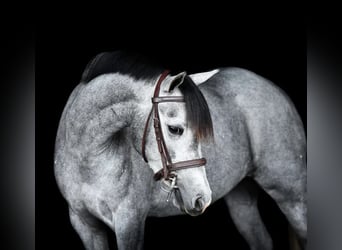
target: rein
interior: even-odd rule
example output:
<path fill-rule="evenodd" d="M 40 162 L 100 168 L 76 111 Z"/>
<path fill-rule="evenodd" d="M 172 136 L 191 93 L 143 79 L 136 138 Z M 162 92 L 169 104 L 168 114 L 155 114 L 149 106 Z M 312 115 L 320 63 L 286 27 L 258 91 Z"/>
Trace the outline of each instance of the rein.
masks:
<path fill-rule="evenodd" d="M 142 142 L 142 155 L 145 161 L 148 162 L 145 152 L 145 147 L 148 128 L 150 121 L 153 115 L 153 122 L 154 130 L 159 152 L 161 156 L 161 159 L 163 168 L 154 175 L 154 179 L 157 181 L 163 178 L 166 180 L 171 180 L 171 181 L 177 177 L 175 171 L 183 169 L 198 167 L 202 166 L 206 164 L 206 159 L 204 158 L 197 159 L 177 162 L 173 163 L 170 156 L 167 148 L 165 142 L 161 126 L 158 108 L 158 103 L 169 102 L 184 102 L 184 98 L 181 96 L 159 96 L 160 90 L 161 85 L 169 73 L 167 69 L 161 75 L 157 82 L 152 99 L 152 108 L 147 119 L 144 130 Z M 171 185 L 171 189 L 176 187 Z"/>

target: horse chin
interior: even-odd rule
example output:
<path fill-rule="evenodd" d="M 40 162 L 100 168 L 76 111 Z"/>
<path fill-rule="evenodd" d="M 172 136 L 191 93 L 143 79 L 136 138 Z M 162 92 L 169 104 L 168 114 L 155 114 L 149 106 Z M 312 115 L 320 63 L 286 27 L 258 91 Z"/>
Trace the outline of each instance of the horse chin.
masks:
<path fill-rule="evenodd" d="M 177 200 L 176 197 L 173 197 L 173 201 L 172 199 L 173 204 L 177 209 L 182 210 L 183 210 Z"/>
<path fill-rule="evenodd" d="M 183 212 L 184 212 L 189 215 L 191 216 L 195 216 L 194 217 L 199 215 L 203 213 L 202 211 L 197 212 L 193 211 L 193 212 L 188 211 L 185 207 L 180 205 L 176 198 L 174 196 L 173 201 L 173 205 L 178 209 Z"/>
<path fill-rule="evenodd" d="M 172 201 L 174 206 L 182 212 L 184 213 L 184 212 L 188 214 L 187 210 L 186 209 L 182 200 L 180 200 L 175 196 L 174 196 Z"/>
<path fill-rule="evenodd" d="M 200 215 L 204 212 L 204 210 L 200 211 L 189 211 L 185 208 L 184 207 L 185 212 L 189 215 L 194 217 Z"/>

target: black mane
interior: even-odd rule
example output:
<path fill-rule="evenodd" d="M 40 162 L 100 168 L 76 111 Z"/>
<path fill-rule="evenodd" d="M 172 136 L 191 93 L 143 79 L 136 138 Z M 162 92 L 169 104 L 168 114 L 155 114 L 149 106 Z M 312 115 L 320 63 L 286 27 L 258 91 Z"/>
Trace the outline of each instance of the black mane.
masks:
<path fill-rule="evenodd" d="M 186 76 L 183 82 L 179 87 L 179 88 L 183 95 L 185 100 L 186 106 L 186 110 L 187 118 L 189 125 L 193 130 L 198 140 L 202 141 L 206 139 L 212 139 L 214 135 L 213 130 L 212 121 L 208 105 L 201 91 L 189 76 Z"/>
<path fill-rule="evenodd" d="M 143 56 L 142 55 L 119 51 L 114 52 L 105 52 L 98 55 L 88 63 L 85 70 L 82 75 L 81 82 L 87 83 L 96 77 L 103 74 L 110 73 L 118 73 L 131 76 L 137 80 L 142 79 L 147 80 L 155 78 L 161 74 L 164 70 L 162 67 L 158 66 Z M 188 75 L 186 76 L 183 82 L 179 87 L 180 90 L 184 96 L 186 107 L 187 117 L 189 125 L 193 130 L 198 140 L 208 139 L 213 138 L 213 130 L 212 121 L 207 103 L 203 95 L 197 86 Z"/>
<path fill-rule="evenodd" d="M 98 76 L 103 74 L 110 73 L 119 73 L 124 75 L 128 75 L 138 80 L 144 79 L 147 80 L 155 77 L 162 73 L 163 69 L 157 65 L 153 62 L 142 55 L 123 51 L 115 51 L 113 52 L 104 52 L 99 54 L 92 59 L 87 65 L 83 73 L 81 78 L 81 82 L 87 83 Z"/>

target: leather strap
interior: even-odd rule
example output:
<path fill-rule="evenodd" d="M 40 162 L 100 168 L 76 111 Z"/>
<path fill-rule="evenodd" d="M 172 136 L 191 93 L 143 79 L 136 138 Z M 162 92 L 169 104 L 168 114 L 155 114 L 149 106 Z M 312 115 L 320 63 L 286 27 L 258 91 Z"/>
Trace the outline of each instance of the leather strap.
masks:
<path fill-rule="evenodd" d="M 152 106 L 152 108 L 150 112 L 146 121 L 143 135 L 142 142 L 142 154 L 143 158 L 146 163 L 148 162 L 145 151 L 146 151 L 145 149 L 147 133 L 149 125 L 152 115 L 154 108 L 154 106 Z M 154 97 L 159 95 L 160 87 L 162 82 L 167 76 L 169 72 L 169 70 L 165 70 L 159 78 L 156 85 L 154 93 Z"/>
<path fill-rule="evenodd" d="M 170 171 L 183 169 L 191 167 L 198 167 L 202 166 L 206 164 L 206 160 L 205 158 L 202 158 L 198 159 L 185 161 L 181 161 L 176 163 L 171 164 L 170 169 Z"/>
<path fill-rule="evenodd" d="M 167 96 L 163 97 L 153 97 L 152 100 L 153 105 L 154 103 L 171 102 L 184 102 L 184 97 L 180 96 Z"/>
<path fill-rule="evenodd" d="M 148 116 L 145 126 L 143 134 L 142 145 L 142 155 L 145 162 L 147 163 L 148 161 L 146 157 L 145 149 L 147 133 L 149 126 L 150 121 L 153 111 L 153 110 L 152 108 Z"/>
<path fill-rule="evenodd" d="M 181 161 L 176 163 L 172 163 L 168 168 L 169 173 L 171 173 L 178 170 L 190 168 L 198 167 L 202 166 L 206 164 L 206 160 L 205 158 L 202 158 L 198 159 L 185 161 Z M 163 169 L 162 169 L 156 173 L 154 177 L 155 180 L 159 180 L 163 177 L 164 177 Z M 170 177 L 172 176 L 167 176 Z"/>

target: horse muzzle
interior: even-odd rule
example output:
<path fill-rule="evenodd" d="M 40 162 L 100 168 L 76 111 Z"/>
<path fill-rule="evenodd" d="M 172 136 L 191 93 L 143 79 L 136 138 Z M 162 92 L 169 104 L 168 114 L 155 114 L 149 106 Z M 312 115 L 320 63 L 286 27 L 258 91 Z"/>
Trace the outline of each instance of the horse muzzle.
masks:
<path fill-rule="evenodd" d="M 211 195 L 209 199 L 206 199 L 204 195 L 200 194 L 197 194 L 196 196 L 192 198 L 190 208 L 188 208 L 184 207 L 185 212 L 190 215 L 193 216 L 197 216 L 204 213 L 204 212 L 211 202 Z"/>

